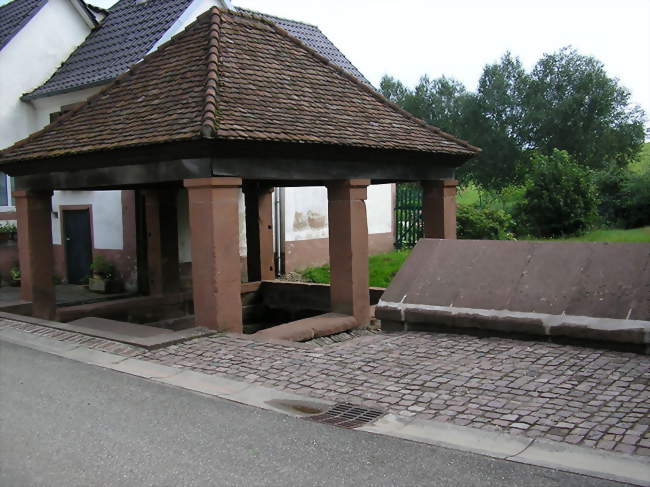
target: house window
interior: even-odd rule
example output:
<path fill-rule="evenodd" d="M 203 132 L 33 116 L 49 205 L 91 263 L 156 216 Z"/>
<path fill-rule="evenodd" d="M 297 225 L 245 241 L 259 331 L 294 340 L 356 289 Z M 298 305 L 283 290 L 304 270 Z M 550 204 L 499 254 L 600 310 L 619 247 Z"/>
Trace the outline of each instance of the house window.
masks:
<path fill-rule="evenodd" d="M 0 206 L 13 206 L 14 204 L 12 193 L 14 189 L 14 179 L 8 175 L 4 173 L 0 172 Z"/>

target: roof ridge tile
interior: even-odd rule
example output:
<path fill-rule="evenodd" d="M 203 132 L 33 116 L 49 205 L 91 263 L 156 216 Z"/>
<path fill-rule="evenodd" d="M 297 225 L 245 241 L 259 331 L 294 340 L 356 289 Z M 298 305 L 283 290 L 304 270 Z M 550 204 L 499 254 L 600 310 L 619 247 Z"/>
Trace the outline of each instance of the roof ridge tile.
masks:
<path fill-rule="evenodd" d="M 200 131 L 202 136 L 208 138 L 213 138 L 216 136 L 218 81 L 219 55 L 219 38 L 222 19 L 219 9 L 210 9 L 210 26 L 208 36 L 209 38 L 207 60 L 207 69 L 205 99 L 201 127 Z"/>

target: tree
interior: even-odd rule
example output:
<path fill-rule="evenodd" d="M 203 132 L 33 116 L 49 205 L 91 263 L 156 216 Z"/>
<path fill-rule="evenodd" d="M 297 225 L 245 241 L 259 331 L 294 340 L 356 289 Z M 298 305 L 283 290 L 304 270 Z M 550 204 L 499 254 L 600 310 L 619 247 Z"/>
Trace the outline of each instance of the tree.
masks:
<path fill-rule="evenodd" d="M 602 64 L 594 58 L 578 54 L 574 49 L 568 47 L 542 57 L 530 73 L 526 72 L 519 59 L 507 52 L 498 62 L 485 66 L 475 93 L 469 92 L 460 82 L 444 76 L 433 80 L 424 75 L 415 88 L 411 90 L 394 78 L 386 76 L 381 81 L 381 91 L 385 96 L 416 116 L 483 149 L 482 153 L 457 170 L 462 182 L 472 181 L 486 190 L 500 190 L 512 184 L 521 184 L 525 179 L 530 163 L 530 154 L 534 151 L 550 156 L 556 147 L 569 152 L 577 164 L 596 169 L 614 166 L 622 167 L 637 156 L 644 138 L 643 113 L 638 107 L 630 106 L 630 93 L 618 84 L 618 80 L 608 77 Z"/>
<path fill-rule="evenodd" d="M 513 58 L 510 53 L 506 53 L 499 62 L 485 66 L 478 84 L 478 89 L 472 104 L 464 105 L 468 112 L 464 115 L 468 125 L 466 133 L 471 142 L 482 148 L 480 156 L 470 161 L 459 170 L 459 176 L 470 179 L 485 189 L 500 190 L 509 185 L 522 183 L 526 158 L 524 142 L 521 135 L 522 122 L 525 110 L 523 102 L 528 81 L 528 77 L 518 58 Z"/>
<path fill-rule="evenodd" d="M 618 80 L 608 77 L 603 64 L 594 58 L 582 55 L 570 47 L 565 47 L 555 53 L 544 55 L 532 70 L 523 101 L 525 123 L 522 132 L 523 142 L 548 155 L 556 148 L 570 152 L 578 163 L 593 168 L 603 168 L 613 163 L 619 166 L 626 165 L 638 155 L 644 139 L 643 111 L 638 107 L 630 106 L 630 92 L 619 85 Z"/>
<path fill-rule="evenodd" d="M 383 76 L 380 85 L 380 90 L 384 96 L 412 114 L 428 123 L 462 138 L 465 131 L 464 120 L 467 111 L 465 105 L 472 96 L 459 81 L 445 77 L 431 80 L 428 76 L 422 76 L 414 89 L 408 89 L 399 81 L 389 76 Z"/>
<path fill-rule="evenodd" d="M 572 234 L 584 231 L 594 222 L 597 215 L 598 194 L 591 170 L 576 163 L 567 152 L 554 149 L 550 156 L 535 154 L 532 158 L 531 170 L 524 197 L 515 210 L 516 221 L 525 228 L 521 229 L 539 237 L 554 237 Z"/>

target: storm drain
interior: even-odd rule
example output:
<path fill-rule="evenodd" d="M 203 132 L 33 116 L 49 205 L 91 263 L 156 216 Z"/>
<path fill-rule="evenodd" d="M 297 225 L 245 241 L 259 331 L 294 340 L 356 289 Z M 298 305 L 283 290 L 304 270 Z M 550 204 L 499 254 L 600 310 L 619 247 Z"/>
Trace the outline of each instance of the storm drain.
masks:
<path fill-rule="evenodd" d="M 362 426 L 375 420 L 384 414 L 382 411 L 363 407 L 348 403 L 340 403 L 335 405 L 327 411 L 321 414 L 311 416 L 304 418 L 306 419 L 320 423 L 351 429 Z"/>

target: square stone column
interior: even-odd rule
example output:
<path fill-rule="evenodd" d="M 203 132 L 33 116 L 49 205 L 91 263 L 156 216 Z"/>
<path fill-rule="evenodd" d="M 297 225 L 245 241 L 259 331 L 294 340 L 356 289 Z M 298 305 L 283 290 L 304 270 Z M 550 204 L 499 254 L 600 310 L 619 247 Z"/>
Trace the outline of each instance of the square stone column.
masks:
<path fill-rule="evenodd" d="M 452 239 L 456 239 L 456 189 L 459 181 L 449 179 L 444 180 L 422 181 L 423 195 L 423 206 L 422 211 L 424 238 Z"/>
<path fill-rule="evenodd" d="M 56 310 L 55 288 L 53 281 L 53 260 L 51 214 L 52 209 L 51 205 L 52 191 L 35 192 L 27 191 L 14 191 L 17 218 L 18 246 L 21 275 L 21 298 L 32 302 L 32 316 L 44 319 L 54 319 Z"/>
<path fill-rule="evenodd" d="M 202 326 L 221 331 L 236 332 L 243 332 L 242 319 L 239 242 L 239 192 L 242 182 L 240 178 L 222 177 L 191 179 L 183 181 L 189 195 L 189 215 L 191 235 L 192 273 L 194 308 L 197 326 Z"/>
<path fill-rule="evenodd" d="M 353 315 L 361 326 L 368 324 L 370 317 L 368 273 L 368 232 L 366 206 L 368 179 L 351 179 L 328 184 L 328 203 L 329 247 L 331 274 L 331 308 L 333 312 Z"/>
<path fill-rule="evenodd" d="M 177 201 L 177 188 L 164 188 L 162 189 L 148 189 L 143 191 L 145 202 L 145 214 L 147 241 L 147 273 L 149 285 L 149 294 L 154 295 L 177 292 L 180 288 L 180 280 L 178 246 Z"/>
<path fill-rule="evenodd" d="M 274 253 L 273 246 L 273 187 L 248 186 L 244 186 L 246 214 L 247 269 L 249 281 L 271 280 L 275 279 Z"/>

